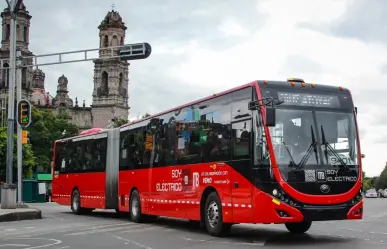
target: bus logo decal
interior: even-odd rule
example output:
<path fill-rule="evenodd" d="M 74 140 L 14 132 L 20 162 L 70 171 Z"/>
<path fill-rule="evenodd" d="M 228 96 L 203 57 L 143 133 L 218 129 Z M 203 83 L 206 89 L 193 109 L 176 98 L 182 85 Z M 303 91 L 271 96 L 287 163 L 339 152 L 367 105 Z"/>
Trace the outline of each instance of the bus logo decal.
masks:
<path fill-rule="evenodd" d="M 317 173 L 317 180 L 320 181 L 326 181 L 326 174 L 325 170 L 318 170 Z"/>
<path fill-rule="evenodd" d="M 196 189 L 194 188 L 199 187 L 199 174 L 198 172 L 194 172 L 193 175 L 193 188 Z"/>

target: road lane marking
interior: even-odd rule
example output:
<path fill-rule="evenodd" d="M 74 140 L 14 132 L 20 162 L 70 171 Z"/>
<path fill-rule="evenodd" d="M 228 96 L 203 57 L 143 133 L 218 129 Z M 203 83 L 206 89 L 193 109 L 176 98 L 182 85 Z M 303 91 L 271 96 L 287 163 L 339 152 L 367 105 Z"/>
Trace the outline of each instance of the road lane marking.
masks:
<path fill-rule="evenodd" d="M 128 243 L 136 245 L 139 247 L 146 249 L 152 249 L 152 247 L 149 247 L 145 245 L 139 243 L 131 240 L 129 239 L 124 238 L 117 236 L 113 236 L 116 238 L 120 240 L 126 241 Z"/>
<path fill-rule="evenodd" d="M 180 238 L 185 240 L 188 241 L 196 242 L 209 243 L 229 244 L 234 245 L 240 245 L 257 246 L 264 246 L 266 242 L 266 240 L 261 241 L 257 241 L 255 240 L 252 242 L 238 242 L 228 241 L 210 240 L 204 240 L 194 239 L 186 237 L 180 237 Z"/>
<path fill-rule="evenodd" d="M 74 233 L 64 234 L 64 236 L 72 236 L 83 235 L 99 233 L 103 233 L 115 231 L 126 229 L 131 230 L 129 229 L 138 228 L 144 228 L 144 226 L 139 224 L 134 224 L 136 225 L 130 225 L 127 227 L 116 227 L 104 229 L 86 229 L 86 231 L 76 232 Z"/>
<path fill-rule="evenodd" d="M 150 227 L 146 228 L 142 228 L 130 230 L 126 230 L 119 233 L 135 233 L 147 231 L 156 229 L 156 227 Z"/>
<path fill-rule="evenodd" d="M 13 239 L 24 240 L 22 239 L 27 240 L 43 240 L 52 241 L 55 243 L 46 244 L 44 245 L 36 246 L 25 248 L 23 249 L 35 249 L 49 247 L 55 245 L 61 244 L 62 242 L 61 240 L 46 238 L 30 238 L 14 237 L 16 238 L 11 238 Z"/>
<path fill-rule="evenodd" d="M 0 247 L 10 246 L 17 247 L 26 247 L 30 245 L 20 244 L 2 244 L 4 245 L 0 245 Z"/>

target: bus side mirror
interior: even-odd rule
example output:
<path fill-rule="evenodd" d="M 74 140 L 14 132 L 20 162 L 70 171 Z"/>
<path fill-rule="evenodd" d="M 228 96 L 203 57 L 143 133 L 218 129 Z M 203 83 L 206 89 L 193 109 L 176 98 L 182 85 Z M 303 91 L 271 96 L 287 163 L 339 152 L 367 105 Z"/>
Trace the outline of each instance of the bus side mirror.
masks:
<path fill-rule="evenodd" d="M 361 154 L 361 158 L 365 158 L 365 154 Z"/>
<path fill-rule="evenodd" d="M 357 112 L 357 107 L 355 107 L 355 112 L 357 116 L 358 110 Z"/>
<path fill-rule="evenodd" d="M 269 127 L 273 127 L 276 126 L 276 109 L 271 107 L 266 107 L 265 112 L 266 115 L 265 116 L 266 121 L 265 125 Z"/>

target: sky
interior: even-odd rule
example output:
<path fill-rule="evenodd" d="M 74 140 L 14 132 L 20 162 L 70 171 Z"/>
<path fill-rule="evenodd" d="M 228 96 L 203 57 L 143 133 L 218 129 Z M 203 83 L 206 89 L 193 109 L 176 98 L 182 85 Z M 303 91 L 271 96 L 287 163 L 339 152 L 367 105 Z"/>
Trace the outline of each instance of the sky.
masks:
<path fill-rule="evenodd" d="M 147 60 L 131 61 L 129 91 L 130 119 L 146 112 L 153 114 L 217 92 L 255 80 L 285 80 L 290 77 L 303 78 L 306 82 L 343 86 L 350 89 L 357 107 L 362 153 L 366 155 L 363 166 L 367 176 L 377 176 L 387 163 L 387 115 L 385 97 L 387 93 L 387 28 L 387 1 L 383 0 L 246 0 L 212 0 L 192 1 L 170 0 L 113 0 L 109 1 L 95 0 L 69 0 L 63 1 L 41 0 L 23 0 L 31 15 L 30 49 L 35 55 L 95 48 L 99 46 L 98 26 L 114 3 L 127 26 L 125 43 L 149 42 L 152 47 L 152 54 Z M 46 74 L 46 89 L 54 95 L 58 79 L 63 73 L 68 79 L 69 93 L 72 98 L 90 105 L 93 91 L 93 62 L 78 63 L 41 67 Z"/>

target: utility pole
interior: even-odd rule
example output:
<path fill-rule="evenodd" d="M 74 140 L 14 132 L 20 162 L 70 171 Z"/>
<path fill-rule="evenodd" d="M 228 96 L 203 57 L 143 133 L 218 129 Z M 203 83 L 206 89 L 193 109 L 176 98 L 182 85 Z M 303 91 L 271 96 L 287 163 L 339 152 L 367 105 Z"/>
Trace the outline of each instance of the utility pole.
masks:
<path fill-rule="evenodd" d="M 23 173 L 22 166 L 22 161 L 23 163 L 22 154 L 22 128 L 19 120 L 17 127 L 17 166 L 18 182 L 17 180 L 18 188 L 18 196 L 17 200 L 19 205 L 23 205 L 22 196 L 22 184 L 23 178 L 22 171 Z M 22 86 L 21 81 L 21 71 L 22 69 L 20 67 L 22 63 L 21 59 L 21 51 L 16 52 L 17 56 L 17 60 L 16 81 L 16 91 L 17 103 L 20 103 L 21 99 Z M 18 119 L 20 115 L 19 111 L 18 110 Z"/>
<path fill-rule="evenodd" d="M 6 0 L 8 7 L 10 11 L 11 18 L 10 29 L 10 54 L 9 63 L 10 67 L 9 84 L 8 120 L 7 149 L 6 178 L 6 182 L 5 186 L 2 186 L 1 203 L 1 208 L 7 209 L 11 209 L 16 208 L 15 186 L 11 184 L 13 183 L 13 149 L 14 145 L 13 140 L 14 130 L 15 114 L 14 110 L 15 106 L 15 96 L 16 62 L 16 39 L 17 41 L 16 27 L 17 13 L 23 0 Z"/>

